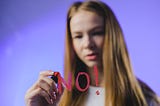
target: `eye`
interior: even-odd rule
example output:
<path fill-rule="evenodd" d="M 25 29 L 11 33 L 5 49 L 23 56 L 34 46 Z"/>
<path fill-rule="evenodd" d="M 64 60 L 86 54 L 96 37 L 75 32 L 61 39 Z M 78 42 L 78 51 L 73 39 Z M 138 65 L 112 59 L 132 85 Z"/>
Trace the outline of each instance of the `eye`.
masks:
<path fill-rule="evenodd" d="M 76 35 L 72 38 L 76 39 L 80 39 L 84 36 L 80 35 Z"/>
<path fill-rule="evenodd" d="M 103 31 L 96 31 L 91 34 L 94 36 L 101 36 L 105 34 L 105 32 Z"/>

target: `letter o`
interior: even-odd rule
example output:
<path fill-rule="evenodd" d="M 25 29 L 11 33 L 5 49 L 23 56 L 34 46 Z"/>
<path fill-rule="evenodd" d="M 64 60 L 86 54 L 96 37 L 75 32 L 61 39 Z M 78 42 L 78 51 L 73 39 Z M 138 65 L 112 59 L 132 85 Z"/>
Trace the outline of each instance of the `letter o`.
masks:
<path fill-rule="evenodd" d="M 77 77 L 76 80 L 76 86 L 79 91 L 83 92 L 87 90 L 90 84 L 90 79 L 88 74 L 84 72 L 79 72 Z M 87 79 L 87 85 L 83 90 L 79 85 L 78 79 L 80 75 L 85 75 Z"/>

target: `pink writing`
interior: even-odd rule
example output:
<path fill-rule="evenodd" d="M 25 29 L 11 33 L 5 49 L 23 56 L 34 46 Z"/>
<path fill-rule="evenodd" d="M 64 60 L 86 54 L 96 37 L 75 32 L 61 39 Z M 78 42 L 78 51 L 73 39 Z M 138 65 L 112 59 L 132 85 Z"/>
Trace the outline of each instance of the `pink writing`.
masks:
<path fill-rule="evenodd" d="M 89 75 L 85 72 L 79 72 L 76 78 L 76 87 L 79 91 L 83 92 L 87 90 L 90 84 L 90 79 Z M 70 72 L 68 78 L 68 83 L 62 78 L 59 72 L 55 72 L 54 76 L 55 75 L 55 73 L 58 78 L 58 89 L 59 93 L 62 93 L 62 84 L 64 84 L 66 88 L 70 91 L 71 91 L 71 87 L 72 77 Z M 85 88 L 81 88 L 79 85 L 79 84 L 78 80 L 81 75 L 85 76 L 87 80 L 87 84 Z M 98 86 L 98 70 L 97 66 L 94 66 L 94 70 L 95 80 L 96 86 Z"/>

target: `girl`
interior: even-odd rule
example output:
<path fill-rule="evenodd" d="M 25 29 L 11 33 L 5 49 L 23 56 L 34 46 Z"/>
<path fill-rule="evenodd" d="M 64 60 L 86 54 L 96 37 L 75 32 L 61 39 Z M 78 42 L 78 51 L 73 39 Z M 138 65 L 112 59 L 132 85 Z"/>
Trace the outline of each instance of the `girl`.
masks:
<path fill-rule="evenodd" d="M 122 30 L 114 14 L 110 8 L 104 3 L 99 1 L 89 1 L 85 2 L 75 2 L 70 8 L 67 15 L 66 35 L 64 68 L 65 72 L 65 80 L 68 80 L 69 73 L 72 73 L 71 91 L 64 88 L 62 96 L 58 91 L 56 87 L 55 82 L 47 77 L 53 75 L 53 71 L 47 71 L 41 72 L 38 80 L 27 92 L 25 98 L 27 106 L 76 106 L 132 106 L 159 106 L 160 104 L 158 98 L 154 92 L 144 83 L 135 77 L 133 73 L 127 48 L 124 39 L 123 35 Z M 90 77 L 90 85 L 88 89 L 83 92 L 77 89 L 76 84 L 76 79 L 79 72 L 86 72 Z M 85 88 L 87 84 L 86 77 L 82 76 L 77 80 L 81 88 Z M 95 82 L 94 67 L 96 66 L 98 70 L 98 88 Z"/>

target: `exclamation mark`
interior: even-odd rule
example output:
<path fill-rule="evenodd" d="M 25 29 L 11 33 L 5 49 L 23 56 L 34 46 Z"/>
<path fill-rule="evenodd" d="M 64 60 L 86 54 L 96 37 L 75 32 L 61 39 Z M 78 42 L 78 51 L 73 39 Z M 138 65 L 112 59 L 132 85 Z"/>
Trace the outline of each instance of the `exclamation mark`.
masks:
<path fill-rule="evenodd" d="M 96 86 L 98 86 L 98 70 L 97 66 L 94 66 L 94 69 L 95 81 Z M 97 90 L 96 93 L 98 96 L 100 94 L 99 90 Z"/>

